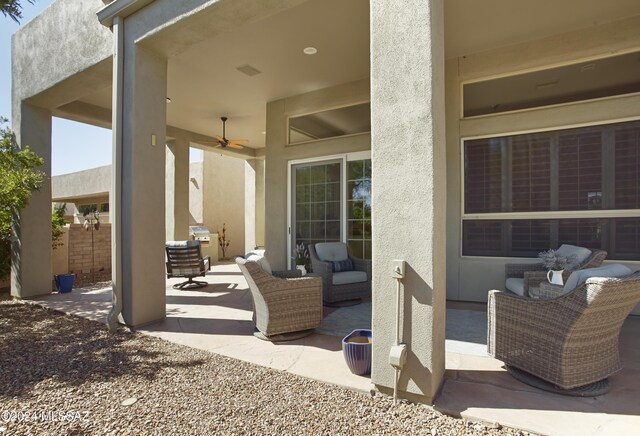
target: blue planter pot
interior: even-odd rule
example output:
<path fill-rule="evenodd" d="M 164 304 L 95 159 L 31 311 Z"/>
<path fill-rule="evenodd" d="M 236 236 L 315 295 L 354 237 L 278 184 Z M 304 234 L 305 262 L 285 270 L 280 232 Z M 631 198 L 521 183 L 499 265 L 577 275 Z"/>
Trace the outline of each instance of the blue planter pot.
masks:
<path fill-rule="evenodd" d="M 71 292 L 72 290 L 75 277 L 75 274 L 63 274 L 59 275 L 55 275 L 54 277 L 57 289 L 59 293 L 64 293 Z"/>
<path fill-rule="evenodd" d="M 353 331 L 342 340 L 342 347 L 345 360 L 351 372 L 357 375 L 366 375 L 371 373 L 372 333 L 371 329 L 359 329 Z"/>

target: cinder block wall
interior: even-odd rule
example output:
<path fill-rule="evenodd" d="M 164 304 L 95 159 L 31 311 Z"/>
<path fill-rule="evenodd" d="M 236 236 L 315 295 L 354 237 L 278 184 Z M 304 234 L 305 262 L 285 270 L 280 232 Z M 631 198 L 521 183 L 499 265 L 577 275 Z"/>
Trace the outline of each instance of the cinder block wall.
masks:
<path fill-rule="evenodd" d="M 92 281 L 92 244 L 91 242 L 92 234 L 91 230 L 86 231 L 81 224 L 71 224 L 69 231 L 69 272 L 76 274 L 74 286 L 82 286 L 94 282 L 107 281 L 111 280 L 111 224 L 102 223 L 98 231 L 93 230 L 93 268 L 94 276 Z"/>

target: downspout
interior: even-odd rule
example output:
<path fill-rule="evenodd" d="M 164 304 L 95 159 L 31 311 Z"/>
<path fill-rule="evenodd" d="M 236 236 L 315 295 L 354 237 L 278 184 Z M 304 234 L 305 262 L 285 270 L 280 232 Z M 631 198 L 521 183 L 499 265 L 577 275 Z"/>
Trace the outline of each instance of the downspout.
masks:
<path fill-rule="evenodd" d="M 112 31 L 114 36 L 113 59 L 112 128 L 112 173 L 110 201 L 110 205 L 112 224 L 112 306 L 107 318 L 107 324 L 110 332 L 115 332 L 119 322 L 123 322 L 122 317 L 122 271 L 121 267 L 122 257 L 121 237 L 122 215 L 122 163 L 123 125 L 123 83 L 124 61 L 124 20 L 119 16 L 113 17 Z"/>

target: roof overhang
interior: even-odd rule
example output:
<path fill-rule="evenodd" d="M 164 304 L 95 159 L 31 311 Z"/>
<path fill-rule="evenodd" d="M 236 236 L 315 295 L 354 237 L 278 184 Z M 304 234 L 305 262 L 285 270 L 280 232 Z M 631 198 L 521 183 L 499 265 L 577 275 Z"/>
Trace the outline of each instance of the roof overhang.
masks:
<path fill-rule="evenodd" d="M 113 19 L 116 17 L 120 17 L 124 18 L 138 11 L 154 1 L 155 0 L 115 0 L 104 7 L 97 12 L 97 16 L 100 23 L 107 27 L 111 27 L 113 24 Z"/>

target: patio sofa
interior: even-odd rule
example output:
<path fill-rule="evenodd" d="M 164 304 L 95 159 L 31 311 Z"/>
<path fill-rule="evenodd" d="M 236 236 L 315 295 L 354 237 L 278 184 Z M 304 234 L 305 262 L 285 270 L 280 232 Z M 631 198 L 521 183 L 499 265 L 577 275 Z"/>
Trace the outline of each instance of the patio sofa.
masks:
<path fill-rule="evenodd" d="M 320 325 L 323 316 L 321 279 L 317 277 L 301 277 L 299 271 L 272 272 L 266 257 L 262 254 L 250 253 L 245 258 L 237 257 L 236 262 L 240 268 L 249 286 L 253 302 L 254 312 L 253 318 L 258 331 L 255 335 L 261 339 L 272 341 L 281 341 L 297 339 L 309 334 Z"/>

